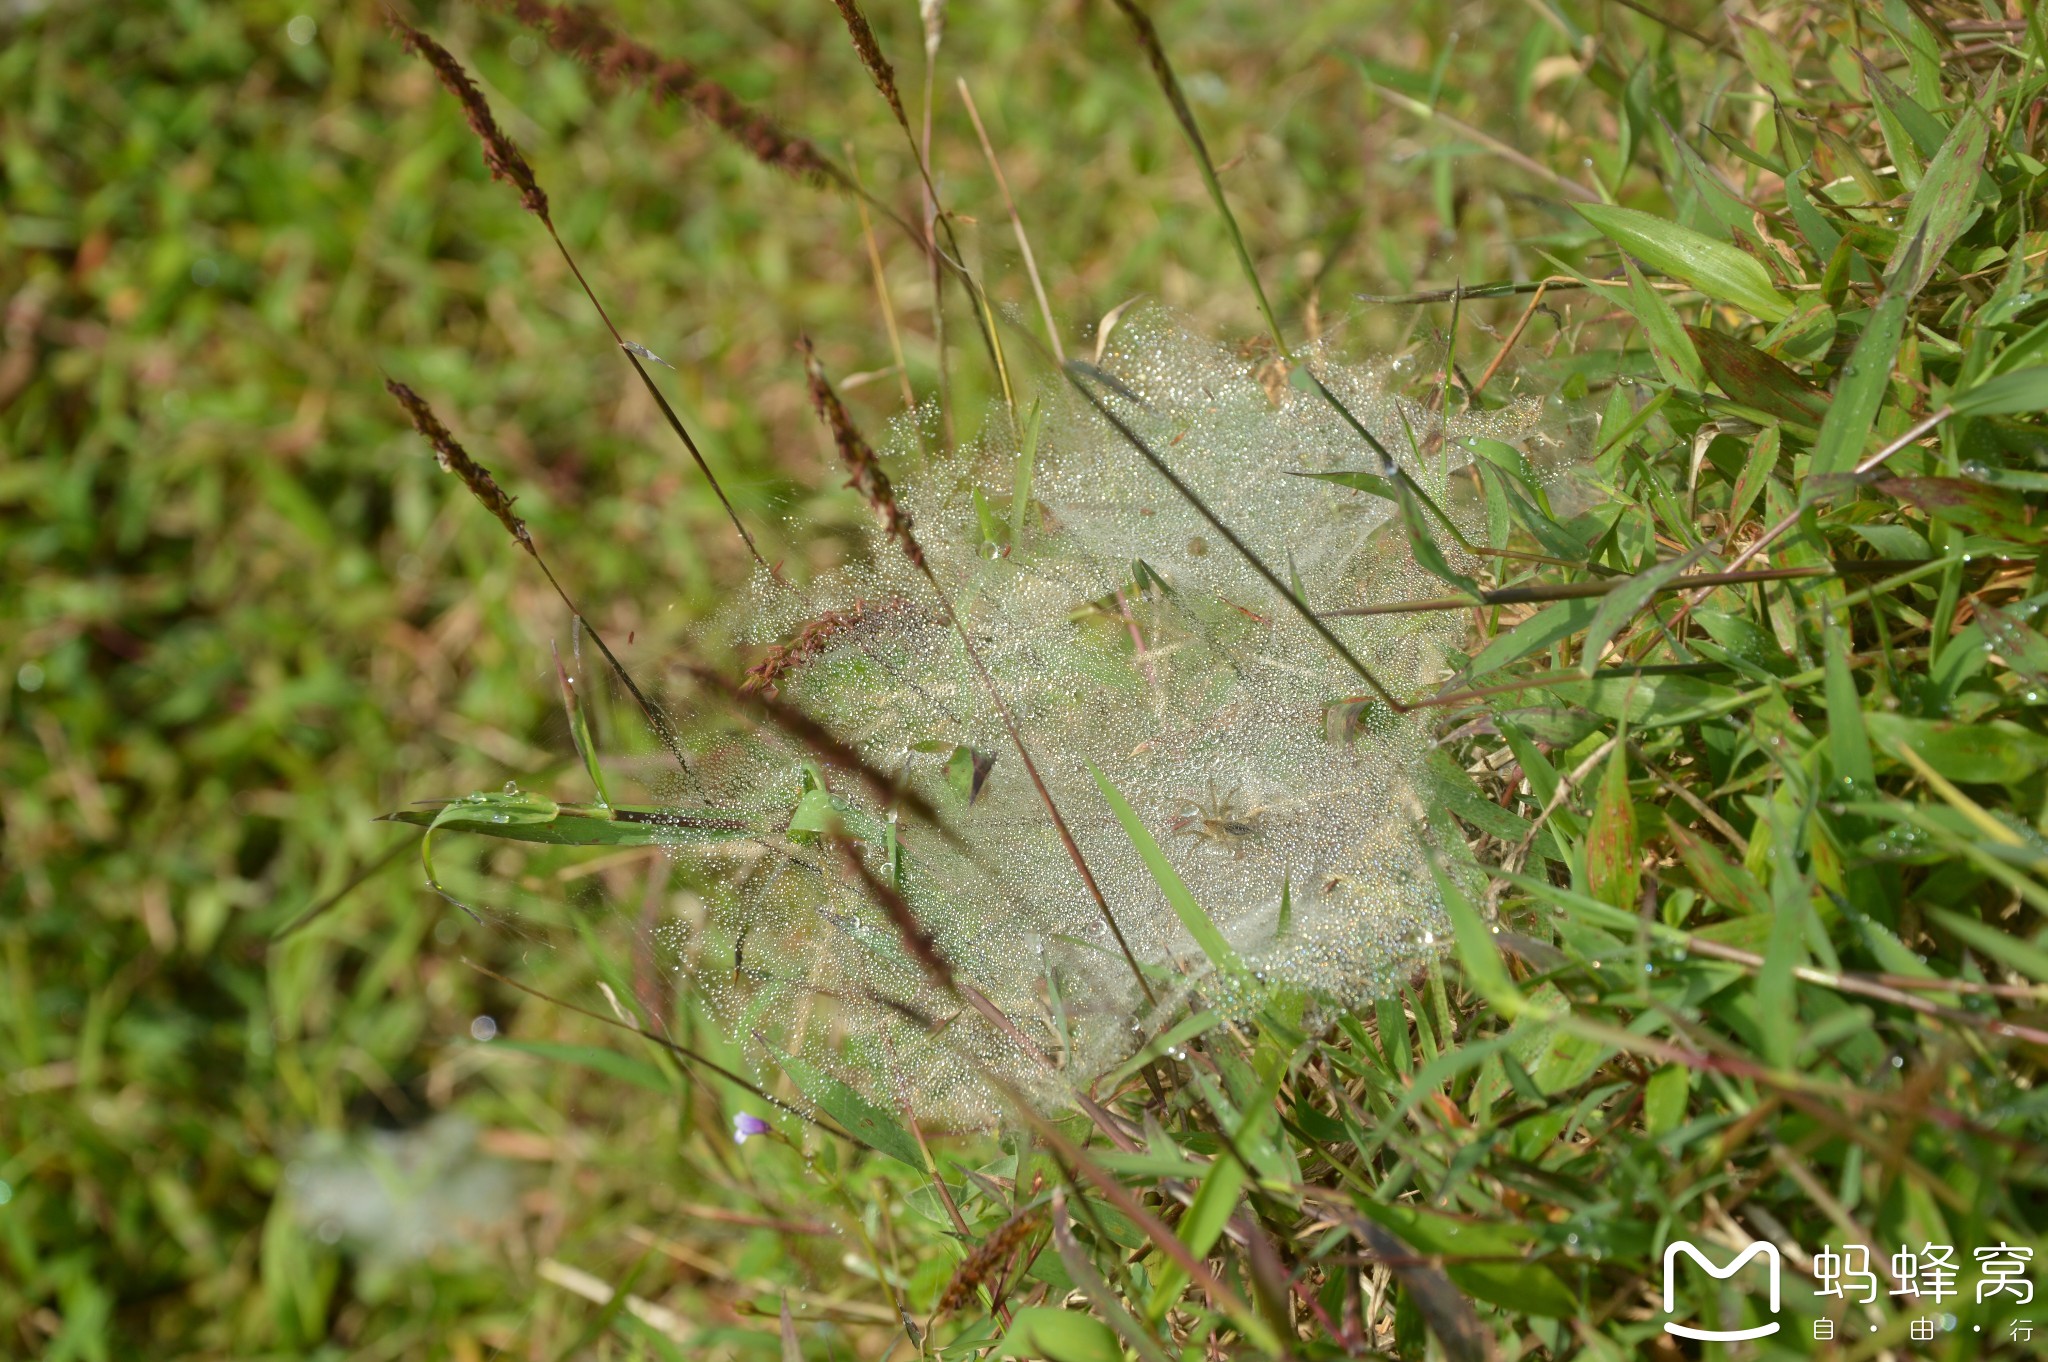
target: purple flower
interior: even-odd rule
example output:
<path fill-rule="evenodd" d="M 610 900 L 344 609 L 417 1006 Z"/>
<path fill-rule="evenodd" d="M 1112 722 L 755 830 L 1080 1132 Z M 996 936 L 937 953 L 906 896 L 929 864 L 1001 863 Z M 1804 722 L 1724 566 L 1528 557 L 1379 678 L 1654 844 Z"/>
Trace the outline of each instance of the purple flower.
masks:
<path fill-rule="evenodd" d="M 767 1122 L 751 1114 L 741 1113 L 734 1116 L 733 1120 L 735 1144 L 742 1145 L 752 1136 L 762 1136 L 770 1134 L 771 1128 Z"/>

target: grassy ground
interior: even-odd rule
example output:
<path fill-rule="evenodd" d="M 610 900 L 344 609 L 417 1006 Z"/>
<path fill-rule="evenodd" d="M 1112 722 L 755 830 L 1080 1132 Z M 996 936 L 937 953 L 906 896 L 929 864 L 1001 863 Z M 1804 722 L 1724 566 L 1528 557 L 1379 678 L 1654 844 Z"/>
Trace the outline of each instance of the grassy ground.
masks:
<path fill-rule="evenodd" d="M 4 22 L 1 592 L 0 868 L 0 1351 L 45 1356 L 522 1356 L 778 1354 L 785 1295 L 809 1354 L 903 1355 L 898 1295 L 921 1321 L 973 1246 L 1010 1238 L 1047 1265 L 1013 1292 L 1057 1306 L 1089 1262 L 1186 1348 L 1300 1327 L 1341 1347 L 1608 1356 L 1667 1344 L 1641 1308 L 1661 1237 L 1744 1223 L 1796 1243 L 2039 1242 L 2037 1049 L 1992 1026 L 2040 1022 L 2033 633 L 2015 614 L 2034 586 L 2026 481 L 1955 513 L 1932 485 L 1849 502 L 1791 536 L 1805 557 L 1937 557 L 1929 576 L 1873 597 L 1724 592 L 1706 638 L 1652 615 L 1602 620 L 1616 661 L 1724 667 L 1628 694 L 1462 713 L 1466 821 L 1490 865 L 1532 838 L 1532 880 L 1488 886 L 1519 951 L 1512 977 L 1469 931 L 1461 967 L 1305 1050 L 1272 1018 L 1229 1076 L 1286 1074 L 1288 1170 L 1265 1165 L 1215 1261 L 1243 1310 L 1188 1296 L 1119 1211 L 1075 1190 L 1075 1259 L 1041 1199 L 958 1176 L 963 1236 L 909 1170 L 836 1143 L 819 1163 L 767 1141 L 732 1148 L 726 1087 L 467 969 L 464 957 L 596 1007 L 599 958 L 629 960 L 634 918 L 689 910 L 693 889 L 637 862 L 448 842 L 442 858 L 521 896 L 523 931 L 477 931 L 397 859 L 296 935 L 272 937 L 401 842 L 375 815 L 420 797 L 522 782 L 567 793 L 579 779 L 546 648 L 567 628 L 545 584 L 425 456 L 380 389 L 387 371 L 425 390 L 502 480 L 597 624 L 647 666 L 746 569 L 744 552 L 537 227 L 491 182 L 452 104 L 369 9 L 191 5 L 141 15 L 61 6 Z M 1785 167 L 1742 69 L 1773 71 L 1752 30 L 1701 11 L 1704 44 L 1615 6 L 1430 9 L 1174 6 L 1156 15 L 1288 337 L 1341 321 L 1368 348 L 1452 325 L 1451 310 L 1361 308 L 1354 295 L 1549 273 L 1544 251 L 1603 275 L 1618 262 L 1593 225 L 1561 204 L 1560 175 L 1720 237 L 1790 242 L 1765 289 L 1827 300 L 1844 346 L 1774 342 L 1725 279 L 1630 251 L 1677 283 L 1682 319 L 1648 285 L 1566 317 L 1637 320 L 1635 370 L 1678 391 L 1598 468 L 1627 515 L 1577 542 L 1578 580 L 1626 573 L 1713 536 L 1719 564 L 1808 488 L 2024 358 L 2039 270 L 2039 32 L 2005 65 L 1980 212 L 1911 303 L 1915 327 L 1862 429 L 1830 436 L 1796 387 L 1763 404 L 1680 319 L 1770 346 L 1835 396 L 1901 255 L 1897 228 L 1987 60 L 1843 19 L 1796 32 L 1800 112 L 1836 137 L 1816 153 L 1864 228 L 1842 255 L 1805 235 L 1770 171 L 1709 142 L 1721 178 L 1697 179 L 1660 129 L 1704 120 Z M 853 202 L 788 182 L 684 112 L 606 93 L 503 17 L 455 6 L 423 17 L 471 66 L 554 195 L 556 221 L 626 333 L 677 366 L 659 375 L 768 554 L 800 573 L 843 555 L 860 516 L 806 407 L 794 338 L 811 333 L 834 375 L 885 370 L 892 360 Z M 942 48 L 935 159 L 974 266 L 1000 301 L 1032 306 L 994 186 L 951 82 L 969 80 L 1031 232 L 1053 308 L 1074 330 L 1142 291 L 1231 338 L 1260 331 L 1227 231 L 1122 18 L 1109 7 L 992 5 L 952 13 Z M 621 7 L 620 24 L 774 113 L 914 216 L 913 167 L 830 7 Z M 1183 1086 L 1157 1108 L 1193 1155 L 1120 1170 L 1156 1209 L 1196 1183 L 1228 1214 L 1246 1177 L 1217 1152 L 1232 1119 Z M 2034 466 L 2024 401 L 1897 459 L 1907 477 Z M 939 382 L 922 260 L 877 227 L 915 389 Z M 358 1218 L 362 1168 L 429 1188 L 425 1221 Z M 1886 53 L 1919 108 L 1872 114 L 1850 46 Z M 921 30 L 903 6 L 873 15 L 917 113 Z M 1521 310 L 1518 299 L 1463 305 L 1459 346 L 1488 355 Z M 952 313 L 954 412 L 978 412 L 993 389 Z M 1825 982 L 1883 974 L 1957 1015 L 1939 1018 Z M 1863 713 L 1971 724 L 2010 760 L 1965 748 Z M 998 1328 L 986 1304 L 942 1322 L 931 1340 L 966 1352 Z M 1687 717 L 1736 690 L 1748 746 Z M 849 394 L 872 428 L 899 406 L 890 374 Z M 1269 1242 L 1325 1315 L 1274 1297 Z M 1536 548 L 1549 527 L 1503 510 L 1501 541 Z M 676 1316 L 597 1308 L 615 1286 Z M 958 1157 L 1013 1179 L 1016 1146 Z M 1715 196 L 1731 189 L 1772 213 L 1763 230 Z M 1107 1357 L 1089 1331 L 1037 1351 Z M 1547 640 L 1514 665 L 1576 664 Z M 1709 964 L 1691 933 L 1751 960 Z M 1341 1266 L 1366 1250 L 1365 1299 Z M 1870 1345 L 1905 1348 L 1901 1314 Z M 1673 817 L 1674 786 L 1708 808 Z"/>

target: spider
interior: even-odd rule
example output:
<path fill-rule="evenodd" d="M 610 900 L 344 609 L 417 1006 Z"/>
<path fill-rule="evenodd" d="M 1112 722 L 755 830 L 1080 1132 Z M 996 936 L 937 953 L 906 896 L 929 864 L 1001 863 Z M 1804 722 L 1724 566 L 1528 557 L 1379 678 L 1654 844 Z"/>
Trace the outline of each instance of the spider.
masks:
<path fill-rule="evenodd" d="M 1265 810 L 1264 806 L 1241 810 L 1235 806 L 1242 787 L 1234 787 L 1219 798 L 1214 779 L 1209 781 L 1207 802 L 1193 799 L 1183 800 L 1171 827 L 1175 835 L 1192 837 L 1214 850 L 1230 850 L 1233 859 L 1241 859 L 1250 844 L 1263 836 Z"/>

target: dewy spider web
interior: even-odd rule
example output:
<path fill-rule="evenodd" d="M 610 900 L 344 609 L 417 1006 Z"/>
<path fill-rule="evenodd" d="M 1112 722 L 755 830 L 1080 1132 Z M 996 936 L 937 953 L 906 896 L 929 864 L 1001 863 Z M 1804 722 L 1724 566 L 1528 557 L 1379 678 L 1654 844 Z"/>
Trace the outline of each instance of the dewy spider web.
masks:
<path fill-rule="evenodd" d="M 1097 415 L 1078 402 L 1048 411 L 1038 437 L 1023 535 L 1006 545 L 1019 459 L 1003 420 L 971 461 L 936 465 L 901 489 L 921 543 L 987 662 L 1137 957 L 1157 973 L 1162 1006 L 1246 1007 L 1277 986 L 1341 1007 L 1382 994 L 1446 937 L 1428 858 L 1434 828 L 1422 771 L 1429 738 L 1421 720 L 1356 702 L 1358 679 Z M 984 1071 L 1052 1108 L 1131 1051 L 1148 1031 L 1147 1008 L 926 583 L 874 536 L 858 563 L 793 588 L 763 576 L 705 631 L 772 657 L 762 679 L 940 808 L 962 845 L 874 806 L 856 785 L 708 696 L 675 716 L 694 749 L 687 801 L 750 811 L 765 832 L 754 840 L 674 851 L 716 872 L 704 922 L 662 932 L 661 948 L 769 1075 L 776 1051 L 799 1054 L 882 1103 L 947 1126 L 987 1124 L 1000 1113 Z M 1262 381 L 1254 368 L 1157 313 L 1126 322 L 1101 366 L 1122 386 L 1118 414 L 1161 450 L 1218 515 L 1322 608 L 1436 592 L 1388 528 L 1388 503 L 1300 474 L 1373 467 L 1357 437 L 1322 400 Z M 1398 362 L 1353 369 L 1311 355 L 1319 375 L 1391 449 L 1422 448 L 1410 471 L 1438 493 L 1464 439 L 1481 436 L 1529 445 L 1563 438 L 1539 401 L 1443 419 L 1398 392 Z M 953 969 L 1011 1018 L 1036 1055 L 932 983 L 819 834 L 836 824 L 862 843 L 870 868 L 895 880 Z M 1444 614 L 1341 621 L 1342 638 L 1397 689 L 1412 693 L 1438 680 L 1457 617 Z M 1104 799 L 1090 766 L 1125 796 L 1244 965 L 1226 977 L 1212 971 Z M 907 422 L 898 453 L 917 447 Z"/>

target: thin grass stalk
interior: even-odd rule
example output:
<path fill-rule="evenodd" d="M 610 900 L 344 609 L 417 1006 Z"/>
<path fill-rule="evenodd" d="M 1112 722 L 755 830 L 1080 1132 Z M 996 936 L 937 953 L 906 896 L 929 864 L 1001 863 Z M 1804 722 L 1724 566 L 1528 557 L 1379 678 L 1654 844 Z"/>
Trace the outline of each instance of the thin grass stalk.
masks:
<path fill-rule="evenodd" d="M 856 0 L 834 0 L 859 59 L 884 97 L 910 147 L 922 181 L 926 198 L 927 248 L 934 260 L 934 318 L 941 337 L 942 411 L 949 447 L 953 441 L 950 400 L 944 380 L 943 305 L 936 272 L 942 267 L 952 270 L 969 294 L 977 327 L 1001 384 L 1014 434 L 1016 401 L 997 329 L 997 314 L 966 265 L 952 223 L 939 198 L 930 162 L 933 67 L 938 29 L 927 14 L 925 27 L 927 57 L 923 140 L 911 129 L 891 67 Z M 944 248 L 938 243 L 938 232 L 945 234 Z"/>
<path fill-rule="evenodd" d="M 852 1141 L 853 1137 L 773 1096 L 751 1081 L 692 1048 L 609 1015 L 585 1008 L 516 980 L 464 956 L 463 964 L 479 974 L 557 1007 L 640 1037 L 668 1051 L 687 1063 L 699 1066 L 781 1110 L 823 1131 Z"/>
<path fill-rule="evenodd" d="M 882 256 L 874 233 L 863 186 L 861 194 L 856 203 L 864 244 L 871 268 L 877 297 L 898 375 L 900 389 L 906 411 L 914 411 L 917 404 L 908 369 L 900 331 L 887 283 Z M 857 162 L 849 143 L 846 148 L 848 164 L 856 186 L 861 186 Z"/>
<path fill-rule="evenodd" d="M 506 181 L 519 190 L 522 207 L 541 221 L 577 282 L 668 423 L 693 458 L 755 562 L 764 569 L 768 566 L 692 437 L 595 294 L 552 221 L 547 199 L 522 153 L 498 125 L 485 98 L 456 59 L 430 37 L 390 11 L 386 11 L 405 48 L 427 61 L 451 95 L 461 104 L 472 129 L 480 141 L 493 178 Z"/>
<path fill-rule="evenodd" d="M 1377 677 L 1265 561 L 1238 536 L 1177 473 L 1151 445 L 1116 414 L 1082 377 L 1107 378 L 1098 371 L 1071 360 L 1061 369 L 1075 388 L 1160 475 L 1188 502 L 1319 636 L 1365 682 L 1379 700 L 1402 714 L 1412 707 L 1395 697 Z"/>
<path fill-rule="evenodd" d="M 650 702 L 594 625 L 566 591 L 544 559 L 523 520 L 512 511 L 513 499 L 504 493 L 486 469 L 474 462 L 422 398 L 408 386 L 387 376 L 386 387 L 410 419 L 416 430 L 429 441 L 442 468 L 458 477 L 478 501 L 498 519 L 514 540 L 526 551 L 577 623 L 585 629 L 678 766 L 687 773 L 690 769 L 679 735 L 664 712 Z"/>
<path fill-rule="evenodd" d="M 1040 772 L 1007 701 L 965 623 L 959 618 L 914 534 L 909 515 L 897 504 L 891 483 L 828 380 L 807 337 L 799 339 L 814 407 L 832 436 L 841 459 L 851 474 L 850 485 L 866 499 L 885 531 L 928 583 L 944 617 L 955 631 L 976 674 L 987 691 L 1066 852 L 1095 903 L 1148 1003 L 1158 1001 L 1085 857 Z"/>
<path fill-rule="evenodd" d="M 997 156 L 966 81 L 962 77 L 956 83 L 1007 211 L 1056 361 L 1063 365 L 1067 358 L 1057 329 L 1027 233 Z"/>
<path fill-rule="evenodd" d="M 1223 220 L 1242 271 L 1255 296 L 1272 339 L 1283 359 L 1292 353 L 1259 275 L 1240 227 L 1225 194 L 1206 143 L 1154 25 L 1133 0 L 1113 0 L 1135 29 L 1138 40 L 1195 156 L 1210 197 Z M 1300 368 L 1320 396 L 1380 458 L 1383 472 L 1404 495 L 1413 495 L 1443 525 L 1464 550 L 1479 551 L 1426 491 L 1406 474 L 1392 453 L 1323 382 L 1312 365 L 1304 364 Z M 1487 550 L 1490 556 L 1517 557 L 1506 550 Z M 1454 298 L 1463 299 L 1463 290 L 1454 290 Z"/>

